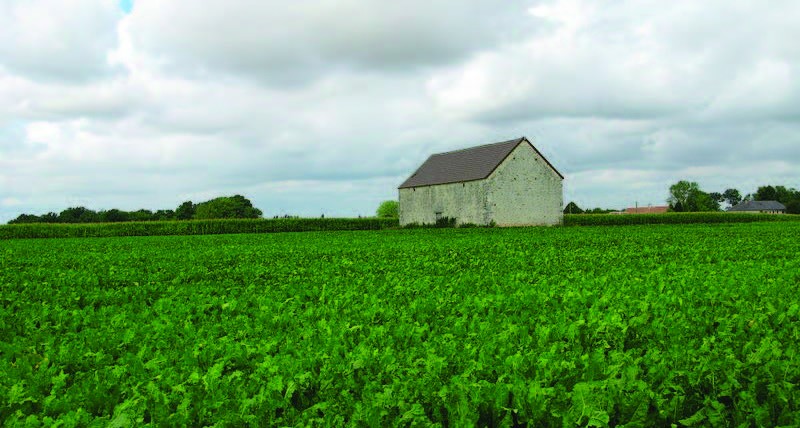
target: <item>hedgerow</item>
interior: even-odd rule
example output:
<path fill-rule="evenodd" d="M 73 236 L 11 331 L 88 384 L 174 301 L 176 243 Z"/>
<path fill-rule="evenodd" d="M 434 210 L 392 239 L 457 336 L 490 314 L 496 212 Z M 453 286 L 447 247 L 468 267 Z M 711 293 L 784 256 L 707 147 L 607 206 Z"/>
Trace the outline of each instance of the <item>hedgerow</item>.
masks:
<path fill-rule="evenodd" d="M 800 223 L 755 224 L 507 229 L 415 229 L 376 233 L 356 232 L 4 241 L 0 248 L 0 421 L 5 426 L 244 426 L 800 426 L 799 297 L 796 286 L 800 281 Z"/>
<path fill-rule="evenodd" d="M 656 224 L 680 224 L 703 223 L 711 224 L 718 223 L 738 223 L 767 222 L 800 221 L 800 215 L 784 215 L 714 212 L 699 212 L 695 213 L 636 214 L 564 214 L 564 226 L 589 226 L 600 225 L 604 226 L 617 225 Z"/>
<path fill-rule="evenodd" d="M 80 224 L 17 224 L 0 226 L 0 239 L 23 238 L 53 238 L 86 237 L 190 235 L 253 233 L 294 232 L 350 230 L 375 230 L 398 227 L 398 219 L 374 218 L 290 218 L 288 219 L 227 219 L 180 221 L 163 221 Z"/>
<path fill-rule="evenodd" d="M 287 219 L 227 219 L 180 221 L 159 221 L 112 223 L 92 223 L 70 224 L 47 223 L 0 225 L 0 239 L 139 236 L 194 235 L 219 234 L 257 233 L 354 230 L 375 230 L 399 228 L 398 218 L 289 218 Z M 602 214 L 584 215 L 570 214 L 564 215 L 564 226 L 595 226 L 651 224 L 730 223 L 800 221 L 800 216 L 794 215 L 743 214 L 727 213 L 670 213 L 668 214 L 629 214 L 624 215 Z M 455 219 L 445 218 L 433 225 L 409 225 L 405 228 L 448 227 L 456 227 Z M 476 227 L 471 224 L 460 224 L 461 228 Z"/>

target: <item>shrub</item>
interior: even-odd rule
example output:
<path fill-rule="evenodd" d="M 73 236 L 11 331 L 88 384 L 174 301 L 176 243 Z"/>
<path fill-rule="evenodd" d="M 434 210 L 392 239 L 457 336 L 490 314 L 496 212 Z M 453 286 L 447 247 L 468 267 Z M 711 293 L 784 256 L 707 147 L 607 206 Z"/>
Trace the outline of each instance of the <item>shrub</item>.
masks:
<path fill-rule="evenodd" d="M 452 228 L 456 227 L 457 218 L 446 217 L 442 217 L 438 219 L 437 218 L 435 225 L 436 228 Z"/>
<path fill-rule="evenodd" d="M 391 200 L 387 200 L 382 202 L 378 208 L 376 213 L 378 217 L 387 218 L 399 218 L 399 202 Z"/>

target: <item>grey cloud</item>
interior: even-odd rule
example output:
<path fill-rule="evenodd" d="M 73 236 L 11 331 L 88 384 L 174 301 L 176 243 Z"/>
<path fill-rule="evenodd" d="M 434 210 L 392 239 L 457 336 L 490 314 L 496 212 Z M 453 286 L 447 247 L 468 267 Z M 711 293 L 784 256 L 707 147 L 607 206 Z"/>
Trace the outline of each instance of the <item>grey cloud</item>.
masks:
<path fill-rule="evenodd" d="M 792 40 L 800 37 L 800 29 L 788 17 L 800 14 L 800 4 L 788 1 L 766 8 L 756 2 L 678 2 L 655 10 L 638 1 L 622 2 L 594 2 L 588 7 L 574 11 L 575 18 L 564 12 L 541 18 L 561 23 L 551 31 L 506 47 L 454 68 L 449 76 L 432 81 L 433 92 L 444 108 L 455 110 L 463 117 L 499 125 L 542 118 L 587 117 L 646 119 L 696 115 L 712 120 L 716 117 L 777 118 L 796 120 L 800 111 L 800 82 L 795 78 L 800 51 Z M 471 98 L 457 95 L 471 92 L 478 94 Z M 560 21 L 579 20 L 579 25 Z"/>
<path fill-rule="evenodd" d="M 115 71 L 106 61 L 107 54 L 117 44 L 116 25 L 122 14 L 113 1 L 77 0 L 58 2 L 38 0 L 9 0 L 0 3 L 0 69 L 5 68 L 8 72 L 23 75 L 36 80 L 53 81 L 86 81 Z"/>
<path fill-rule="evenodd" d="M 501 43 L 511 41 L 528 31 L 532 21 L 525 16 L 525 9 L 532 1 L 516 0 L 504 2 L 500 7 L 495 1 L 479 0 L 467 2 L 452 0 L 392 2 L 351 0 L 332 2 L 320 0 L 299 2 L 263 1 L 207 1 L 200 7 L 188 7 L 180 2 L 139 0 L 133 14 L 126 18 L 133 43 L 139 52 L 158 59 L 165 68 L 176 73 L 206 75 L 221 71 L 248 76 L 282 85 L 304 82 L 336 70 L 346 72 L 351 69 L 400 72 L 418 67 L 453 63 L 483 49 L 491 49 Z"/>

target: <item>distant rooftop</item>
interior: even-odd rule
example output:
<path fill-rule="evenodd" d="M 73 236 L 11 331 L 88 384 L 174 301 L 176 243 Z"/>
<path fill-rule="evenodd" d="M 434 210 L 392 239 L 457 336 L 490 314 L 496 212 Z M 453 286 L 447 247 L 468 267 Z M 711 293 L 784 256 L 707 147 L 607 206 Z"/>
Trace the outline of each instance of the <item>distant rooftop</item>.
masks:
<path fill-rule="evenodd" d="M 728 211 L 734 212 L 739 211 L 766 211 L 785 210 L 786 208 L 784 205 L 777 201 L 747 201 L 739 204 L 730 208 Z"/>
<path fill-rule="evenodd" d="M 637 214 L 658 213 L 664 213 L 668 212 L 669 206 L 649 206 L 647 207 L 631 207 L 625 209 L 625 213 L 630 214 Z"/>

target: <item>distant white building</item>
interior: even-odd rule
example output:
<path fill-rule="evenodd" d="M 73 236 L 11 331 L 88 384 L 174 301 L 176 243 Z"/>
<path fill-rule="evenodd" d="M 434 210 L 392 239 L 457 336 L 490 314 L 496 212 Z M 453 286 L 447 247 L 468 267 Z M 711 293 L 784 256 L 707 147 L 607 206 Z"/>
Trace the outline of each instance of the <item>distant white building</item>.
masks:
<path fill-rule="evenodd" d="M 404 182 L 399 187 L 399 210 L 400 224 L 431 224 L 442 218 L 455 218 L 458 224 L 468 223 L 486 225 L 493 222 L 500 226 L 545 225 L 561 224 L 563 217 L 563 175 L 523 136 L 517 139 L 432 155 Z"/>

